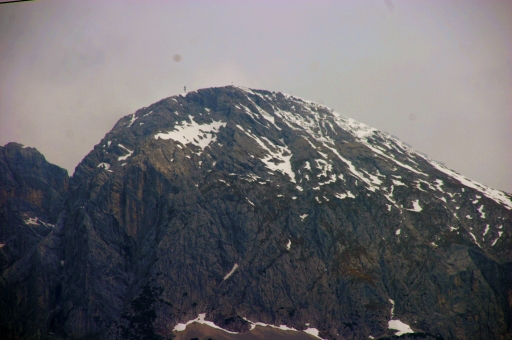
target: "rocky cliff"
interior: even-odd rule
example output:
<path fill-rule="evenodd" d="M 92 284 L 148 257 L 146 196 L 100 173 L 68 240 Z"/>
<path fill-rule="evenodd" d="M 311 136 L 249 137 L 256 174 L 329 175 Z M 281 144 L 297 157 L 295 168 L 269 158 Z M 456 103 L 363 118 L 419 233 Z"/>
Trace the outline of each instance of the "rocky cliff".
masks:
<path fill-rule="evenodd" d="M 44 277 L 47 274 L 39 272 L 38 264 L 29 261 L 40 243 L 51 234 L 64 207 L 64 202 L 67 194 L 69 178 L 66 170 L 47 162 L 42 154 L 33 148 L 26 147 L 17 143 L 10 143 L 0 148 L 0 266 L 2 273 L 0 280 L 0 314 L 1 318 L 0 329 L 3 338 L 19 337 L 23 332 L 14 330 L 21 324 L 32 324 L 34 320 L 30 320 L 32 305 L 43 298 L 40 294 L 41 285 L 45 286 Z M 28 275 L 20 277 L 14 274 L 15 268 L 22 270 L 27 274 L 32 272 L 32 279 L 27 281 Z"/>
<path fill-rule="evenodd" d="M 279 93 L 228 86 L 201 90 L 167 98 L 123 118 L 81 162 L 70 181 L 65 202 L 42 208 L 52 231 L 2 272 L 1 302 L 5 311 L 0 322 L 12 337 L 85 339 L 102 338 L 162 339 L 183 338 L 183 331 L 192 325 L 206 325 L 234 339 L 264 326 L 324 339 L 354 339 L 385 338 L 394 336 L 448 339 L 512 339 L 512 200 L 509 194 L 483 186 L 415 152 L 395 138 L 314 103 Z M 2 198 L 10 188 L 2 183 Z"/>
<path fill-rule="evenodd" d="M 0 148 L 0 242 L 2 250 L 2 261 L 1 268 L 4 269 L 18 260 L 53 229 L 59 215 L 63 209 L 65 196 L 68 188 L 68 176 L 67 171 L 46 161 L 43 155 L 33 148 L 29 148 L 17 143 L 10 143 Z"/>

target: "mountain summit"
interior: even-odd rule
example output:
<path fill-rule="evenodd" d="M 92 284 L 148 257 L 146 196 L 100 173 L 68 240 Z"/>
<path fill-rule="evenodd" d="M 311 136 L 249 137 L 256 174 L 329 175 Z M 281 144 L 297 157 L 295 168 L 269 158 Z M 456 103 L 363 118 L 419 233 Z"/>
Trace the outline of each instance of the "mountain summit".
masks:
<path fill-rule="evenodd" d="M 121 119 L 77 167 L 67 186 L 67 197 L 52 231 L 20 259 L 6 265 L 0 280 L 0 330 L 14 338 L 53 339 L 191 339 L 198 331 L 206 339 L 256 339 L 272 329 L 274 339 L 360 339 L 392 337 L 438 339 L 512 339 L 512 195 L 478 184 L 415 151 L 392 136 L 337 113 L 324 106 L 282 93 L 229 86 L 200 90 L 164 99 Z"/>

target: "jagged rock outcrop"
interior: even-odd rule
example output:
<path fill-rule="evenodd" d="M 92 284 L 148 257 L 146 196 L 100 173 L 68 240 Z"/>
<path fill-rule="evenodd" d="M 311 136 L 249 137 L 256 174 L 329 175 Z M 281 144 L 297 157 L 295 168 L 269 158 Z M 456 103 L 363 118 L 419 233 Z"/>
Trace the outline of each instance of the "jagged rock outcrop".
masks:
<path fill-rule="evenodd" d="M 121 119 L 99 144 L 79 164 L 69 184 L 69 195 L 54 230 L 27 255 L 3 272 L 2 278 L 8 288 L 38 263 L 43 288 L 27 288 L 29 301 L 43 300 L 36 308 L 37 324 L 17 313 L 18 330 L 33 338 L 55 337 L 81 339 L 90 338 L 170 339 L 180 334 L 178 325 L 202 316 L 224 330 L 246 333 L 258 323 L 304 330 L 327 339 L 360 339 L 392 337 L 400 328 L 406 337 L 504 339 L 512 337 L 512 200 L 509 194 L 480 185 L 418 154 L 391 136 L 349 119 L 323 106 L 279 93 L 228 86 L 201 90 L 165 99 Z"/>

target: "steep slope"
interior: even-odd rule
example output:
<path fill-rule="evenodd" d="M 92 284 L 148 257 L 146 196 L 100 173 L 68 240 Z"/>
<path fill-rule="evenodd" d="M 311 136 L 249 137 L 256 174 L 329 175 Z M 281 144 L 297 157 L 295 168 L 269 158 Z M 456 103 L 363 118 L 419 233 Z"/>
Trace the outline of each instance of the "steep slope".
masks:
<path fill-rule="evenodd" d="M 189 320 L 210 320 L 214 326 L 232 332 L 246 332 L 260 324 L 279 326 L 328 339 L 384 337 L 410 332 L 429 338 L 459 339 L 464 338 L 503 339 L 512 337 L 512 274 L 511 217 L 512 201 L 509 194 L 480 185 L 411 150 L 395 138 L 343 116 L 323 106 L 279 93 L 228 86 L 203 90 L 169 98 L 122 118 L 77 168 L 70 184 L 69 197 L 55 230 L 39 246 L 32 259 L 23 258 L 2 275 L 8 284 L 13 282 L 12 275 L 37 259 L 51 259 L 49 285 L 57 293 L 50 313 L 44 306 L 38 311 L 48 319 L 33 330 L 30 335 L 54 333 L 66 338 L 172 338 L 180 335 Z"/>

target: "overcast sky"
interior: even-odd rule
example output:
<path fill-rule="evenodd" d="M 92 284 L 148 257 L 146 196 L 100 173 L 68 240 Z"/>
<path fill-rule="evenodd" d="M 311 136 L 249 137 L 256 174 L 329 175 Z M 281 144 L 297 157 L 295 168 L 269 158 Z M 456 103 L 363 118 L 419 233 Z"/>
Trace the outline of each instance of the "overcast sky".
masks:
<path fill-rule="evenodd" d="M 72 174 L 76 165 L 113 126 L 118 119 L 163 98 L 180 93 L 186 84 L 188 90 L 232 84 L 289 93 L 324 104 L 347 116 L 397 136 L 417 150 L 470 178 L 495 188 L 512 193 L 512 1 L 434 0 L 270 1 L 63 1 L 42 0 L 34 2 L 0 4 L 0 145 L 15 141 L 37 148 L 49 161 L 66 168 Z"/>

